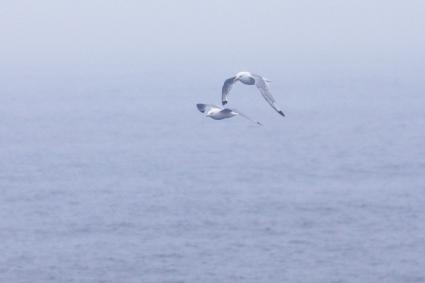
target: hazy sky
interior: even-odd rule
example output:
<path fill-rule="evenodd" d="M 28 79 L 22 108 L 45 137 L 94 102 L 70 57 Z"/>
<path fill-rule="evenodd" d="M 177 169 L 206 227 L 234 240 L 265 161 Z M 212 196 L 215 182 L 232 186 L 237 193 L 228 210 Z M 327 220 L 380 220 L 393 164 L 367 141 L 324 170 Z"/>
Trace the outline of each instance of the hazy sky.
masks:
<path fill-rule="evenodd" d="M 199 72 L 214 76 L 225 76 L 242 69 L 253 70 L 271 77 L 282 73 L 297 81 L 307 77 L 314 79 L 345 74 L 354 77 L 377 77 L 421 82 L 425 73 L 425 1 L 346 0 L 248 1 L 197 1 L 193 0 L 173 1 L 94 1 L 23 0 L 19 1 L 5 0 L 0 7 L 0 33 L 1 37 L 0 70 L 3 78 L 65 76 L 139 76 L 146 75 L 172 77 L 175 72 L 181 72 L 180 79 L 202 78 Z"/>

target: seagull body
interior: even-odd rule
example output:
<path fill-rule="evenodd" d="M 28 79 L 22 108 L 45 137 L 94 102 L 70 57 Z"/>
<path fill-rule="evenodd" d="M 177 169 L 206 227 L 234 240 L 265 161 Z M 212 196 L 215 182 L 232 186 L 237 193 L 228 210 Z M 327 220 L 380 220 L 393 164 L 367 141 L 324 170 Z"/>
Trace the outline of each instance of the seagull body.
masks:
<path fill-rule="evenodd" d="M 274 109 L 281 115 L 284 116 L 286 115 L 282 112 L 276 102 L 269 89 L 268 83 L 271 81 L 259 75 L 244 71 L 242 72 L 238 72 L 235 76 L 228 79 L 224 82 L 222 89 L 222 105 L 227 104 L 230 91 L 234 84 L 239 81 L 244 84 L 249 85 L 255 85 L 258 89 L 264 98 L 270 105 Z"/>
<path fill-rule="evenodd" d="M 227 108 L 223 108 L 210 104 L 202 104 L 200 103 L 196 105 L 199 111 L 202 113 L 206 114 L 206 116 L 211 118 L 215 120 L 220 120 L 229 118 L 240 115 L 241 116 L 249 120 L 254 123 L 259 124 L 257 125 L 262 125 L 261 123 L 253 120 L 249 117 L 240 112 L 235 109 Z"/>

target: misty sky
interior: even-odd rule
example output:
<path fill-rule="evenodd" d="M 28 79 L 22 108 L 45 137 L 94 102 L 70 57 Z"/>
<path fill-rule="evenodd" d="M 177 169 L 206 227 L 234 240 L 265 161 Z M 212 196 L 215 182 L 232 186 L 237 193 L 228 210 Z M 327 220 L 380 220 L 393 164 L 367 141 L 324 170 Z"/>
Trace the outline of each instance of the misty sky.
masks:
<path fill-rule="evenodd" d="M 1 37 L 0 70 L 4 81 L 13 81 L 22 77 L 37 78 L 82 76 L 87 77 L 109 77 L 120 76 L 142 77 L 147 74 L 151 77 L 167 77 L 171 79 L 184 81 L 203 78 L 207 75 L 224 77 L 243 69 L 255 71 L 274 78 L 283 74 L 292 81 L 327 79 L 340 76 L 397 80 L 421 84 L 425 71 L 425 1 L 367 1 L 363 0 L 287 1 L 188 1 L 58 1 L 54 0 L 26 1 L 10 1 L 3 1 L 0 10 L 0 33 Z M 173 76 L 177 72 L 181 73 L 178 79 Z"/>

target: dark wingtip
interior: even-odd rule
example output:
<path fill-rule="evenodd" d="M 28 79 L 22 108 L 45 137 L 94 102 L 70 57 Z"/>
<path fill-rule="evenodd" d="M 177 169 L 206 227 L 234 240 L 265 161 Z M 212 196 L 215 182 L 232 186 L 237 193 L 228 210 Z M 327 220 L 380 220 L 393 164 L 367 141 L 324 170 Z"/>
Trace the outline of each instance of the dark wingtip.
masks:
<path fill-rule="evenodd" d="M 284 117 L 287 116 L 282 112 L 284 111 L 278 111 L 278 113 Z"/>
<path fill-rule="evenodd" d="M 222 101 L 222 105 L 226 105 L 227 103 L 227 101 Z"/>
<path fill-rule="evenodd" d="M 205 111 L 204 109 L 203 111 L 202 105 L 204 105 L 199 103 L 197 104 L 196 105 L 198 110 L 202 113 L 206 112 Z"/>

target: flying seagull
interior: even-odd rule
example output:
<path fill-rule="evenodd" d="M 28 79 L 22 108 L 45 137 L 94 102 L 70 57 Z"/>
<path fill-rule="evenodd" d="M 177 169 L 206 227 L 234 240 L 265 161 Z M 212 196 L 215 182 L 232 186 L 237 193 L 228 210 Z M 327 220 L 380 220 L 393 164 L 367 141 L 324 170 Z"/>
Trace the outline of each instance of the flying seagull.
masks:
<path fill-rule="evenodd" d="M 254 123 L 259 124 L 257 125 L 262 125 L 260 122 L 252 120 L 251 118 L 238 111 L 235 109 L 227 108 L 223 108 L 210 104 L 203 104 L 199 103 L 196 105 L 199 111 L 206 114 L 206 116 L 211 118 L 215 120 L 220 120 L 233 117 L 239 115 L 249 120 Z"/>
<path fill-rule="evenodd" d="M 233 85 L 238 81 L 239 81 L 247 85 L 254 85 L 254 83 L 264 98 L 270 105 L 273 109 L 277 111 L 280 115 L 285 116 L 282 110 L 280 110 L 274 98 L 271 94 L 268 84 L 269 80 L 259 75 L 248 72 L 238 72 L 235 76 L 228 79 L 224 82 L 222 89 L 222 105 L 225 105 L 228 101 L 229 93 Z"/>

